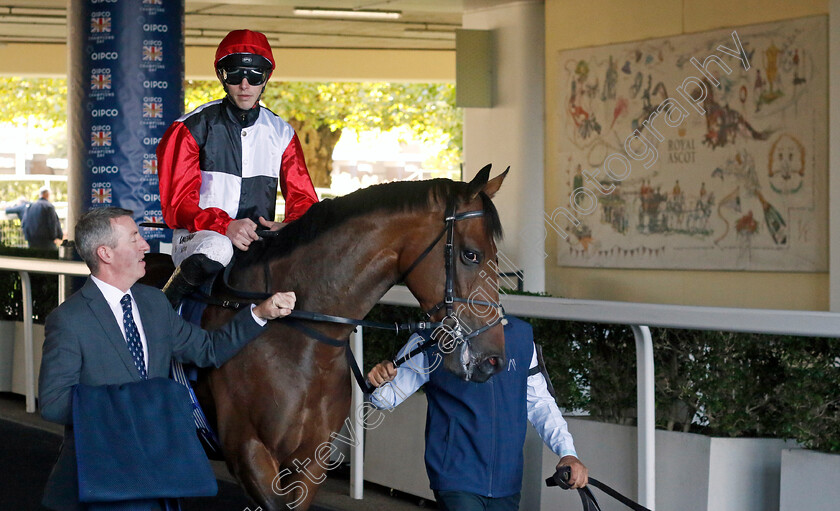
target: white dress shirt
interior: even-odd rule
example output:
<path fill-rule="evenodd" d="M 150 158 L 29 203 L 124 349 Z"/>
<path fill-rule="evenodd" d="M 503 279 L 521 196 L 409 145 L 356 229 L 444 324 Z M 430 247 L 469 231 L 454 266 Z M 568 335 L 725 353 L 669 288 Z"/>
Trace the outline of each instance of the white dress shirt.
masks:
<path fill-rule="evenodd" d="M 120 301 L 125 294 L 131 295 L 132 311 L 132 315 L 138 331 L 144 354 L 144 360 L 147 372 L 149 360 L 148 347 L 147 342 L 138 307 L 136 302 L 130 290 L 124 292 L 117 288 L 91 275 L 91 278 L 102 293 L 108 303 L 125 340 L 125 327 L 123 319 L 123 309 Z"/>

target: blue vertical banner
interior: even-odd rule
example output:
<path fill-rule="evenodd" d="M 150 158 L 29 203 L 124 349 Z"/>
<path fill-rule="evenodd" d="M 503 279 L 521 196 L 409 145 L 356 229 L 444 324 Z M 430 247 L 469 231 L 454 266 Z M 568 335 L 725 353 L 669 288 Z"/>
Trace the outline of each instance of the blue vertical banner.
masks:
<path fill-rule="evenodd" d="M 162 222 L 155 149 L 168 126 L 183 111 L 184 43 L 183 34 L 184 0 L 71 0 L 69 9 L 70 67 L 68 71 L 71 181 L 70 190 L 70 222 L 94 207 L 114 206 L 134 210 L 136 222 Z M 171 231 L 141 227 L 141 232 L 157 252 L 161 243 L 171 240 Z"/>

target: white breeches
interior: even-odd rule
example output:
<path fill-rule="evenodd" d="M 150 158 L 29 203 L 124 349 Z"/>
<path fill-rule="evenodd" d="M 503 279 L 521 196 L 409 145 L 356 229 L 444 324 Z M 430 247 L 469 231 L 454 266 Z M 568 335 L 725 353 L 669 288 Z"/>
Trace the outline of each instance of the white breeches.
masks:
<path fill-rule="evenodd" d="M 233 256 L 233 246 L 231 240 L 226 236 L 213 231 L 205 230 L 192 233 L 185 229 L 175 229 L 173 233 L 172 260 L 177 268 L 188 256 L 195 254 L 203 254 L 212 260 L 218 262 L 224 266 L 228 265 Z"/>

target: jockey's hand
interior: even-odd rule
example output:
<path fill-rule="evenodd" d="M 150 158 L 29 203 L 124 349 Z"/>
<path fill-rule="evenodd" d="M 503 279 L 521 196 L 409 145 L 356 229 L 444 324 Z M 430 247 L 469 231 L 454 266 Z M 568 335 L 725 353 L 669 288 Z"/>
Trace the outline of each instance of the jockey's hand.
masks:
<path fill-rule="evenodd" d="M 395 378 L 397 374 L 397 370 L 396 369 L 391 361 L 383 361 L 375 366 L 368 374 L 368 381 L 375 387 L 379 387 Z"/>
<path fill-rule="evenodd" d="M 561 458 L 556 467 L 558 469 L 563 466 L 569 466 L 571 470 L 570 476 L 568 483 L 572 489 L 582 488 L 588 484 L 588 468 L 576 457 L 572 455 L 566 455 Z"/>
<path fill-rule="evenodd" d="M 260 215 L 259 221 L 262 226 L 269 228 L 270 231 L 276 231 L 282 229 L 287 224 L 277 222 L 269 221 L 264 218 Z"/>
<path fill-rule="evenodd" d="M 243 251 L 247 251 L 250 244 L 260 238 L 256 232 L 256 225 L 251 219 L 245 218 L 231 221 L 227 228 L 225 235 L 229 238 L 235 247 Z"/>
<path fill-rule="evenodd" d="M 294 292 L 277 292 L 268 299 L 256 306 L 252 311 L 257 317 L 267 321 L 281 317 L 288 316 L 294 308 L 296 300 L 296 296 Z"/>

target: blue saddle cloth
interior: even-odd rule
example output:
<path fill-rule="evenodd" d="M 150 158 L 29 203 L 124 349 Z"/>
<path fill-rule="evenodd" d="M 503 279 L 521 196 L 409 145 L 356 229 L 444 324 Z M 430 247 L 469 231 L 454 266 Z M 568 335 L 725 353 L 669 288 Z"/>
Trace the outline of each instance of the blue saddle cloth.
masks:
<path fill-rule="evenodd" d="M 195 434 L 188 391 L 176 382 L 165 378 L 156 378 L 138 382 L 119 385 L 95 386 L 77 385 L 73 392 L 73 417 L 78 469 L 80 501 L 87 503 L 114 503 L 102 507 L 109 509 L 134 509 L 132 501 L 154 499 L 217 495 L 218 488 L 212 469 Z"/>

